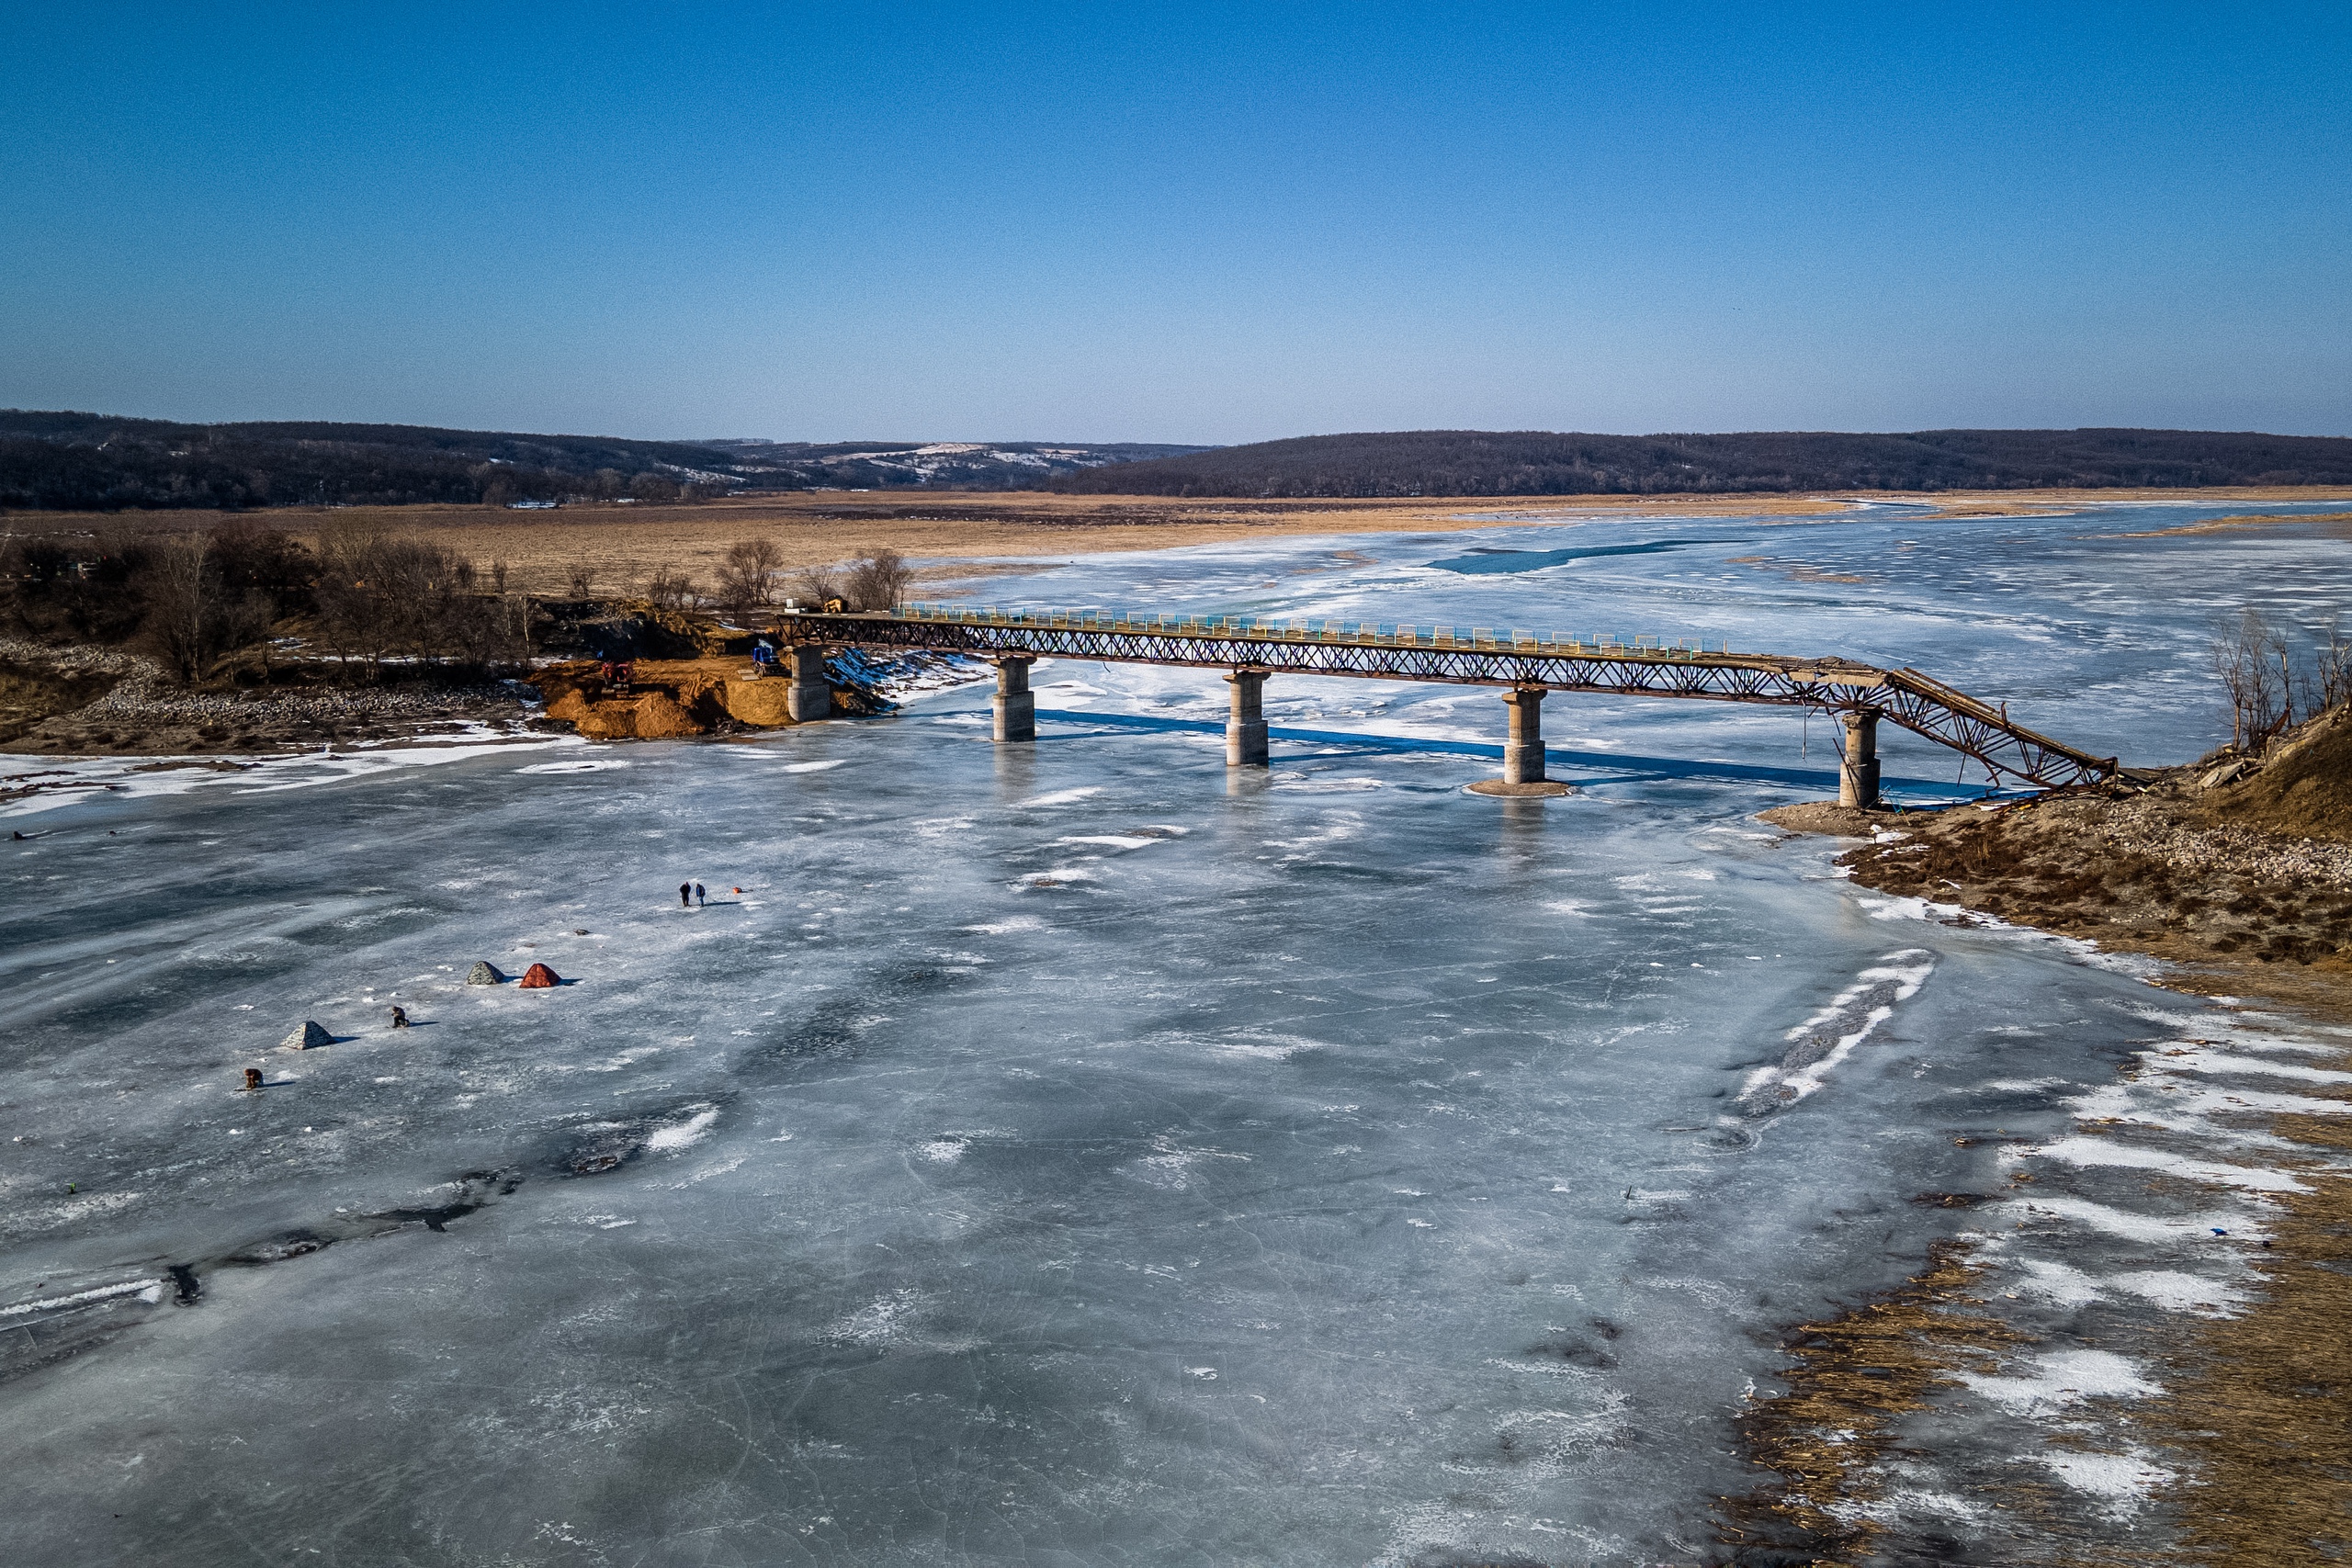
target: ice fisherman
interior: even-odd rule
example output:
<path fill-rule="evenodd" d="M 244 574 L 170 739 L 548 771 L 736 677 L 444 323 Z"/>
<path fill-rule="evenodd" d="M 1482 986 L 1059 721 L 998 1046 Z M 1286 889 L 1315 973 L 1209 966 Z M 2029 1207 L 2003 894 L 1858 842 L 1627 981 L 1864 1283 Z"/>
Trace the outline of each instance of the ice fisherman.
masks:
<path fill-rule="evenodd" d="M 696 907 L 703 907 L 706 899 L 706 890 L 703 884 L 696 882 L 693 887 L 695 900 Z"/>
<path fill-rule="evenodd" d="M 682 908 L 691 907 L 691 899 L 692 885 L 688 883 L 681 883 L 679 889 Z"/>

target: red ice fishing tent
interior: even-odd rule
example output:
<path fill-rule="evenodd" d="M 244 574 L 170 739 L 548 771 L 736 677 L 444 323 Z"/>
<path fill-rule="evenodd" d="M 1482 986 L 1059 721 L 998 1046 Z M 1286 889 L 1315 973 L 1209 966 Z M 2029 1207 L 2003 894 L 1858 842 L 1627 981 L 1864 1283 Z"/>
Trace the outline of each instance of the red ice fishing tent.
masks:
<path fill-rule="evenodd" d="M 560 985 L 560 979 L 551 968 L 543 963 L 534 963 L 520 979 L 520 987 L 524 988 L 551 988 Z"/>

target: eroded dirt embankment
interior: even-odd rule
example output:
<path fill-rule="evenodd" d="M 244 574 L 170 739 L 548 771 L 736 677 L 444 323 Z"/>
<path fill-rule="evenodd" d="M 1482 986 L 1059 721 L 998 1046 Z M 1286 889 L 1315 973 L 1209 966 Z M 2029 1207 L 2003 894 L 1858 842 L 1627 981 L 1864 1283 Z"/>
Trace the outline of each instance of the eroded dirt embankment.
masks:
<path fill-rule="evenodd" d="M 2144 787 L 2123 786 L 1930 813 L 1849 813 L 1816 806 L 1783 808 L 1765 818 L 1787 828 L 1871 836 L 1873 841 L 1840 858 L 1860 885 L 1964 908 L 2179 964 L 2170 983 L 2203 992 L 2271 997 L 2339 1018 L 2352 1016 L 2352 711 L 2337 710 L 2273 747 L 2256 772 L 2207 785 L 2229 766 L 2174 770 Z"/>
<path fill-rule="evenodd" d="M 783 727 L 792 722 L 788 706 L 789 679 L 779 673 L 756 674 L 748 658 L 635 660 L 624 685 L 598 661 L 582 660 L 541 668 L 528 678 L 546 701 L 545 717 L 596 739 L 658 739 Z M 886 710 L 887 703 L 875 691 L 829 670 L 832 711 L 844 716 L 865 716 Z"/>

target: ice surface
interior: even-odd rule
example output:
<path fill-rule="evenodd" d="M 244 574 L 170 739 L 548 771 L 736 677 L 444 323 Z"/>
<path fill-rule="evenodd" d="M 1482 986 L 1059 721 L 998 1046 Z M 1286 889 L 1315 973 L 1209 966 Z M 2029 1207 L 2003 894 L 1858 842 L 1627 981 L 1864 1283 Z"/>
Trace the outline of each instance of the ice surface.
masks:
<path fill-rule="evenodd" d="M 199 782 L 52 803 L 10 851 L 1 952 L 0 1316 L 2 1529 L 11 1562 L 1149 1563 L 1696 1561 L 1711 1500 L 1747 1484 L 1729 1423 L 1776 1369 L 1779 1328 L 1897 1281 L 1955 1229 L 2070 1226 L 2138 1252 L 2041 1280 L 2052 1293 L 2211 1311 L 2234 1299 L 2199 1258 L 2259 1237 L 2261 1193 L 2237 1185 L 2177 1212 L 2044 1192 L 1951 1212 L 1913 1195 L 1991 1190 L 2024 1149 L 2066 1156 L 2079 1106 L 2160 1037 L 2222 1043 L 2165 1062 L 2215 1098 L 2330 1081 L 2070 945 L 1925 919 L 1891 926 L 1829 866 L 1835 845 L 1761 830 L 1756 809 L 1819 794 L 1827 739 L 1771 710 L 1561 701 L 1547 717 L 1585 793 L 1548 803 L 1466 796 L 1502 727 L 1491 694 L 1276 680 L 1269 712 L 1320 739 L 1280 742 L 1267 776 L 1227 773 L 1215 673 L 1061 666 L 1033 747 L 987 746 L 983 690 L 924 694 L 898 720 L 814 725 L 750 745 L 659 743 L 410 759 Z M 992 597 L 1648 632 L 1917 663 L 2064 737 L 2145 760 L 2195 753 L 2212 735 L 2193 644 L 2234 573 L 2291 605 L 2322 597 L 2315 557 L 2283 539 L 2115 540 L 2146 508 L 2055 519 L 1682 527 L 1735 543 L 1469 575 L 1426 564 L 1483 546 L 1554 550 L 1666 535 L 1658 519 L 1424 539 L 1307 540 L 1078 561 Z M 2145 1370 L 2113 1361 L 2005 1367 L 1984 1397 L 2023 1411 L 2144 1396 Z M 463 985 L 481 958 L 562 974 L 558 990 Z M 2086 1456 L 2067 1483 L 2101 1506 L 2140 1483 Z M 298 1055 L 270 1047 L 309 1016 L 338 1043 Z M 1918 748 L 1888 771 L 1949 780 L 1942 754 Z M 2163 1168 L 2191 1179 L 2233 1160 L 2217 1145 Z"/>

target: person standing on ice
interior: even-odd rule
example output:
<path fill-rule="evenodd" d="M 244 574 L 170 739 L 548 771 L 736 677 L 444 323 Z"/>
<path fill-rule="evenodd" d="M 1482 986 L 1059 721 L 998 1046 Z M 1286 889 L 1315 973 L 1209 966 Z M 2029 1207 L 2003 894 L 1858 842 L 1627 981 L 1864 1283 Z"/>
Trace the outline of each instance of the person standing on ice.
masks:
<path fill-rule="evenodd" d="M 692 890 L 691 884 L 682 883 L 679 889 L 682 908 L 691 907 L 690 894 Z"/>
<path fill-rule="evenodd" d="M 705 886 L 696 881 L 694 885 L 693 891 L 696 907 L 703 907 L 705 902 L 706 895 Z"/>

